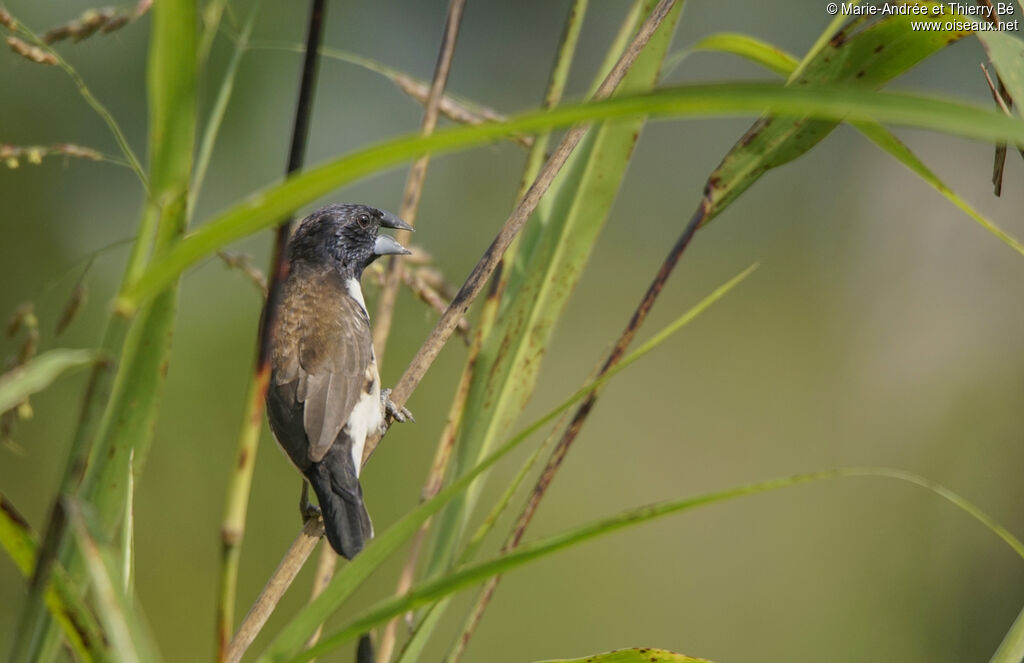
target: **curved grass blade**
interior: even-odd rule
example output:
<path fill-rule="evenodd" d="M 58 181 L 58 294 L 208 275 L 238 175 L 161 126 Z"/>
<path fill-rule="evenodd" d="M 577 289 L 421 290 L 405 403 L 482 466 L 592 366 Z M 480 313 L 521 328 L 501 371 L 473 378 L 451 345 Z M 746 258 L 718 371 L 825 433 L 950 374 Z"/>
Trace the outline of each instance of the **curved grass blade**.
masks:
<path fill-rule="evenodd" d="M 101 544 L 97 538 L 100 534 L 99 523 L 89 523 L 82 505 L 76 501 L 68 500 L 66 507 L 76 540 L 82 552 L 91 582 L 96 608 L 110 641 L 114 659 L 120 663 L 158 663 L 161 659 L 141 615 L 138 605 L 134 605 L 122 590 L 120 575 L 115 560 L 116 554 L 110 545 Z"/>
<path fill-rule="evenodd" d="M 226 69 L 213 106 L 210 111 L 197 152 L 191 188 L 188 198 L 188 218 L 192 217 L 198 195 L 204 180 L 216 139 L 233 92 L 235 82 L 241 61 L 247 49 L 259 7 L 258 0 L 253 5 L 235 44 L 231 58 Z M 208 3 L 205 13 L 215 13 L 217 19 L 214 24 L 219 20 L 219 13 L 214 10 L 218 2 Z M 203 42 L 207 37 L 207 31 L 203 32 Z M 200 45 L 200 55 L 205 50 Z"/>
<path fill-rule="evenodd" d="M 424 582 L 403 596 L 382 602 L 312 648 L 290 659 L 288 663 L 302 663 L 332 650 L 368 629 L 398 614 L 444 597 L 496 575 L 594 538 L 656 519 L 700 507 L 741 497 L 759 494 L 782 488 L 828 479 L 871 476 L 896 479 L 926 488 L 957 506 L 1002 539 L 1024 560 L 1024 544 L 980 509 L 952 491 L 921 476 L 890 468 L 853 467 L 829 470 L 764 481 L 689 498 L 640 507 L 520 547 L 487 561 L 459 569 L 443 577 Z"/>
<path fill-rule="evenodd" d="M 993 235 L 1022 255 L 1024 255 L 1024 243 L 1014 237 L 976 210 L 951 189 L 932 171 L 900 140 L 880 124 L 868 121 L 850 122 L 860 132 L 903 164 Z"/>
<path fill-rule="evenodd" d="M 77 660 L 88 662 L 112 661 L 104 636 L 94 616 L 76 592 L 72 591 L 70 582 L 64 567 L 56 567 L 44 594 L 46 608 L 60 626 Z M 24 577 L 30 578 L 36 565 L 38 543 L 27 522 L 4 495 L 0 492 L 0 547 L 3 547 Z"/>
<path fill-rule="evenodd" d="M 610 379 L 665 341 L 673 334 L 692 321 L 751 274 L 757 265 L 752 265 L 714 291 L 629 355 L 601 378 L 582 388 L 558 406 L 514 436 L 479 464 L 454 481 L 434 498 L 423 503 L 370 542 L 362 552 L 339 572 L 319 596 L 304 607 L 277 636 L 268 649 L 258 660 L 262 663 L 286 661 L 300 651 L 313 631 L 330 616 L 359 585 L 396 550 L 415 533 L 421 524 L 469 486 L 476 477 L 491 467 L 520 444 L 594 390 L 599 389 Z"/>
<path fill-rule="evenodd" d="M 79 467 L 87 467 L 78 494 L 97 509 L 97 516 L 111 539 L 123 516 L 129 460 L 133 455 L 137 469 L 144 465 L 160 402 L 177 305 L 177 290 L 171 277 L 131 323 L 113 315 L 104 334 L 104 346 L 119 357 L 118 370 L 112 381 L 109 372 L 97 372 L 85 397 L 85 403 L 62 484 L 62 492 L 72 492 L 78 484 Z M 154 6 L 147 70 L 147 95 L 149 103 L 149 187 L 136 240 L 122 284 L 122 291 L 134 284 L 147 255 L 161 257 L 184 235 L 195 129 L 197 16 L 195 0 L 162 0 Z M 24 649 L 28 639 L 41 643 L 43 653 L 55 650 L 59 634 L 41 608 L 39 598 L 55 555 L 59 555 L 72 578 L 79 580 L 85 572 L 82 557 L 69 540 L 67 524 L 57 503 L 51 513 L 37 569 L 19 619 L 16 650 L 35 661 L 40 650 Z M 90 453 L 94 463 L 83 463 Z M 34 636 L 44 630 L 42 639 Z"/>
<path fill-rule="evenodd" d="M 903 164 L 989 232 L 1018 252 L 1024 254 L 1024 245 L 996 224 L 972 207 L 949 187 L 932 171 L 901 141 L 891 132 L 879 123 L 871 121 L 851 121 L 851 125 Z M 796 59 L 776 47 L 746 35 L 728 35 L 729 39 L 723 41 L 711 40 L 711 45 L 720 45 L 722 49 L 709 47 L 709 50 L 720 50 L 744 57 L 786 76 L 796 67 Z"/>
<path fill-rule="evenodd" d="M 650 648 L 630 648 L 569 660 L 562 659 L 539 662 L 540 663 L 712 663 L 706 659 L 694 658 L 665 650 Z"/>
<path fill-rule="evenodd" d="M 592 127 L 560 172 L 546 197 L 548 204 L 538 208 L 523 231 L 523 240 L 509 275 L 501 311 L 478 355 L 456 444 L 452 470 L 455 476 L 480 462 L 507 433 L 533 393 L 549 337 L 589 259 L 590 253 L 609 215 L 645 121 L 642 117 Z M 451 566 L 482 487 L 481 479 L 443 513 L 436 527 L 435 545 L 428 565 L 427 577 Z M 650 91 L 657 81 L 661 65 L 685 2 L 677 2 L 641 53 L 618 88 L 616 95 Z M 646 0 L 640 15 L 646 17 L 656 8 L 657 0 Z"/>
<path fill-rule="evenodd" d="M 789 76 L 799 64 L 799 60 L 791 54 L 773 45 L 745 34 L 724 32 L 713 34 L 703 38 L 688 48 L 667 56 L 664 76 L 672 72 L 691 52 L 720 52 L 733 54 L 751 61 L 785 77 Z"/>
<path fill-rule="evenodd" d="M 946 46 L 969 34 L 969 30 L 951 31 L 913 30 L 911 24 L 919 20 L 942 24 L 946 16 L 889 15 L 873 22 L 857 19 L 835 34 L 816 52 L 791 71 L 788 86 L 843 84 L 862 89 L 876 89 Z M 785 164 L 801 156 L 820 142 L 838 125 L 839 121 L 815 119 L 808 116 L 793 119 L 767 116 L 756 121 L 710 176 L 705 188 L 706 224 L 732 203 L 767 171 Z M 930 8 L 940 5 L 936 3 L 916 2 L 912 4 Z"/>
<path fill-rule="evenodd" d="M 170 284 L 181 272 L 230 243 L 275 224 L 280 217 L 341 186 L 405 162 L 424 153 L 446 153 L 490 143 L 516 133 L 532 133 L 588 121 L 644 115 L 655 117 L 706 117 L 771 112 L 780 116 L 810 117 L 834 121 L 849 120 L 873 120 L 922 128 L 985 141 L 1024 142 L 1024 122 L 978 106 L 917 95 L 870 91 L 830 86 L 802 86 L 789 88 L 773 84 L 747 83 L 684 86 L 641 95 L 629 96 L 523 114 L 507 122 L 449 128 L 426 137 L 415 135 L 400 137 L 314 167 L 255 193 L 222 213 L 178 243 L 171 251 L 155 260 L 138 281 L 125 289 L 116 303 L 122 313 L 132 313 L 142 300 Z"/>
<path fill-rule="evenodd" d="M 989 663 L 1019 663 L 1024 657 L 1024 610 L 1021 611 L 991 659 Z"/>
<path fill-rule="evenodd" d="M 55 349 L 39 355 L 25 364 L 14 368 L 0 376 L 0 412 L 6 411 L 16 406 L 29 396 L 46 388 L 62 374 L 72 369 L 93 364 L 104 360 L 105 355 L 98 350 Z"/>

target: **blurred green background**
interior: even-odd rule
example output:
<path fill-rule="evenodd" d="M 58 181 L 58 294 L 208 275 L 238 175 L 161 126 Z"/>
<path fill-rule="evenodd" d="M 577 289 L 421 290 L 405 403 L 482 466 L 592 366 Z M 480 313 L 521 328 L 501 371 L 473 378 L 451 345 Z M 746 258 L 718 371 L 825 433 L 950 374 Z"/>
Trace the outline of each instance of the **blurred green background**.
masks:
<path fill-rule="evenodd" d="M 891 159 L 844 126 L 807 157 L 769 175 L 698 236 L 648 322 L 647 336 L 755 259 L 763 264 L 753 277 L 689 328 L 611 383 L 526 537 L 534 538 L 642 503 L 714 490 L 762 478 L 845 465 L 890 465 L 922 473 L 975 501 L 1018 535 L 1024 534 L 1024 334 L 1024 261 Z M 718 661 L 986 661 L 1024 602 L 1024 564 L 995 536 L 933 494 L 890 480 L 863 478 L 814 484 L 699 510 L 589 543 L 506 576 L 469 650 L 469 661 L 530 661 L 640 645 L 667 648 Z M 153 449 L 137 488 L 137 583 L 144 608 L 168 661 L 208 660 L 212 655 L 220 519 L 251 360 L 260 300 L 243 276 L 211 259 L 185 276 L 169 376 Z M 646 129 L 609 222 L 549 348 L 537 392 L 521 423 L 558 402 L 583 382 L 619 332 L 699 198 L 702 182 L 751 121 L 734 119 L 655 123 Z M 87 306 L 64 336 L 54 339 L 53 327 L 87 254 L 133 234 L 142 195 L 130 170 L 55 158 L 0 173 L 0 313 L 32 298 L 42 320 L 43 348 L 95 346 L 126 256 L 126 246 L 101 255 L 88 275 Z M 469 2 L 448 90 L 509 113 L 538 104 L 569 2 Z M 298 54 L 260 49 L 247 54 L 198 208 L 199 220 L 280 176 L 285 161 L 299 68 Z M 450 280 L 460 284 L 509 212 L 525 152 L 519 146 L 501 145 L 432 161 L 415 235 Z M 395 428 L 363 475 L 367 502 L 380 531 L 416 503 L 466 350 L 452 342 L 409 402 L 419 423 Z M 421 109 L 381 77 L 346 64 L 323 61 L 308 160 L 314 162 L 418 127 Z M 63 73 L 0 54 L 0 142 L 23 145 L 73 142 L 115 153 L 115 143 Z M 38 529 L 58 483 L 86 376 L 81 371 L 33 399 L 36 417 L 14 429 L 18 450 L 0 447 L 0 487 Z M 432 73 L 446 2 L 332 1 L 325 43 L 372 57 L 426 79 Z M 299 528 L 297 476 L 266 432 L 258 459 L 241 571 L 239 605 L 243 613 Z M 60 48 L 118 119 L 136 150 L 145 151 L 146 19 L 117 33 Z M 1024 237 L 1022 167 L 1011 151 L 1002 199 L 990 194 L 991 146 L 903 130 L 899 134 L 955 189 L 1017 237 Z M 746 32 L 802 54 L 830 19 L 816 3 L 690 0 L 674 48 L 721 30 Z M 969 39 L 950 47 L 894 84 L 990 104 L 977 43 Z M 569 95 L 582 96 L 625 10 L 626 2 L 595 0 L 587 18 Z M 395 382 L 437 316 L 403 292 L 382 372 L 386 384 Z M 306 3 L 264 0 L 253 39 L 299 42 L 305 29 Z M 766 77 L 760 70 L 728 56 L 698 54 L 687 58 L 665 83 Z M 405 172 L 399 169 L 327 198 L 397 209 Z M 38 31 L 77 16 L 90 2 L 40 3 L 8 1 L 10 11 Z M 8 559 L 0 560 L 0 644 L 8 641 L 26 585 Z M 349 616 L 392 591 L 404 553 L 369 581 L 344 612 Z M 222 35 L 215 46 L 202 104 L 209 107 L 232 46 Z M 311 574 L 307 568 L 268 626 L 272 632 L 306 599 Z M 468 595 L 457 601 L 426 660 L 436 659 L 461 621 Z M 265 232 L 235 247 L 265 266 L 272 238 Z M 515 471 L 514 460 L 497 469 L 489 494 Z M 15 353 L 18 341 L 2 340 L 2 355 Z M 237 17 L 250 5 L 234 2 Z"/>

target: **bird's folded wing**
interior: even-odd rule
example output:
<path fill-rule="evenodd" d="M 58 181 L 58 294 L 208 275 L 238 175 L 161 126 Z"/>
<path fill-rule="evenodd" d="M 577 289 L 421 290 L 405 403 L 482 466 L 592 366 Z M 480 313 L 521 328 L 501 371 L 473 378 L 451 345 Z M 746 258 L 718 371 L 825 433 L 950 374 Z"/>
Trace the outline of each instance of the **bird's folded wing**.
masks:
<path fill-rule="evenodd" d="M 302 293 L 289 293 L 292 307 L 283 317 L 298 316 L 295 320 L 281 320 L 282 327 L 292 325 L 297 343 L 293 359 L 279 377 L 278 382 L 296 382 L 295 399 L 303 405 L 303 424 L 308 442 L 308 459 L 313 462 L 320 462 L 342 430 L 363 390 L 367 370 L 372 360 L 371 336 L 366 311 L 348 293 L 340 277 L 332 270 L 313 282 L 307 282 Z"/>

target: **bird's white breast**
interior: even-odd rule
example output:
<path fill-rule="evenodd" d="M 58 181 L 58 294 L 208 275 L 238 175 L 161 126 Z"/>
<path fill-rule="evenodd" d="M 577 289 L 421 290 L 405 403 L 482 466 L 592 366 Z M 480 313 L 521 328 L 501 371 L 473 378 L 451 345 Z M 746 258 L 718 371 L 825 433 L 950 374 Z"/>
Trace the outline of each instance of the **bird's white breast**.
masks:
<path fill-rule="evenodd" d="M 357 478 L 361 470 L 363 451 L 367 437 L 380 429 L 384 422 L 380 396 L 380 381 L 375 357 L 367 367 L 364 384 L 370 384 L 369 390 L 361 393 L 346 423 L 344 430 L 352 442 L 351 453 Z M 359 281 L 353 278 L 346 280 L 346 288 L 350 296 L 366 311 L 365 303 Z"/>
<path fill-rule="evenodd" d="M 346 290 L 351 297 L 363 308 L 364 312 L 367 311 L 359 280 L 354 278 L 348 278 L 345 283 Z"/>

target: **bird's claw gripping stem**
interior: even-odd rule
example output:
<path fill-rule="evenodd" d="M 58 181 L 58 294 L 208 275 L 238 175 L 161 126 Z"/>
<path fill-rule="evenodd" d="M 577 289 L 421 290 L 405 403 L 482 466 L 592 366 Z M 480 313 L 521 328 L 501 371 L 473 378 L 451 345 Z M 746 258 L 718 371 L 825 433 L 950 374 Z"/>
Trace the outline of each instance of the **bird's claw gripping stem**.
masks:
<path fill-rule="evenodd" d="M 390 398 L 391 389 L 385 389 L 381 391 L 381 400 L 386 416 L 400 423 L 405 423 L 408 421 L 415 422 L 415 419 L 409 410 L 404 407 L 399 408 Z"/>

